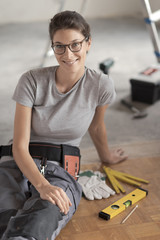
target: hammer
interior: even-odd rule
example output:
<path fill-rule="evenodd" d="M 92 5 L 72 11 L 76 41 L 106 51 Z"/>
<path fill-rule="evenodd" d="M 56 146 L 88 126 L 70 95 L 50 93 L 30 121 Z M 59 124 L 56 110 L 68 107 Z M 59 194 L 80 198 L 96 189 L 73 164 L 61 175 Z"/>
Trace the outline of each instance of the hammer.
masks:
<path fill-rule="evenodd" d="M 122 98 L 121 103 L 127 107 L 133 112 L 134 112 L 133 117 L 134 118 L 143 118 L 147 116 L 149 114 L 145 113 L 147 112 L 141 111 L 132 105 L 128 102 L 125 100 L 123 99 Z"/>

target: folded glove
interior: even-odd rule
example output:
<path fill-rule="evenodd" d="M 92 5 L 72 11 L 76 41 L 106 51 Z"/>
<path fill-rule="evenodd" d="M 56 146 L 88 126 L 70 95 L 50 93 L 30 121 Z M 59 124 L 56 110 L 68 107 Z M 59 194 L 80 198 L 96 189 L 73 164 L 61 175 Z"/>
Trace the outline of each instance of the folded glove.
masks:
<path fill-rule="evenodd" d="M 111 195 L 114 195 L 115 193 L 105 182 L 105 178 L 103 174 L 98 171 L 94 172 L 89 170 L 88 171 L 80 172 L 78 181 L 79 183 L 82 187 L 83 192 L 85 196 L 88 200 L 92 200 L 97 199 L 107 198 Z"/>

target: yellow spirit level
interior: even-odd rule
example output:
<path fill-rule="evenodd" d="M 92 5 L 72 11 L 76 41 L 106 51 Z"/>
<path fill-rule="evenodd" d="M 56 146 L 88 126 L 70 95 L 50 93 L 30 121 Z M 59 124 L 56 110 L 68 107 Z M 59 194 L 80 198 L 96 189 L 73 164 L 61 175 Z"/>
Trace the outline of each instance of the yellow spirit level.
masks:
<path fill-rule="evenodd" d="M 99 217 L 104 218 L 102 219 L 108 220 L 114 217 L 123 211 L 129 206 L 132 205 L 145 197 L 148 193 L 148 191 L 141 188 L 137 188 L 137 189 L 133 191 L 124 197 L 114 203 L 108 207 L 104 209 L 100 212 L 99 213 Z"/>

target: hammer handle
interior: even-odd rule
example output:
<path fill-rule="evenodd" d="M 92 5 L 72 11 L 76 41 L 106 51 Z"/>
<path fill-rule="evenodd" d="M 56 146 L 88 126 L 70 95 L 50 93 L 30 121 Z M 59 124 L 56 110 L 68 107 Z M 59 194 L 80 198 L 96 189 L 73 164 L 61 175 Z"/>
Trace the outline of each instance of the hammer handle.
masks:
<path fill-rule="evenodd" d="M 133 107 L 130 103 L 123 99 L 122 98 L 121 103 L 130 109 L 134 108 Z"/>

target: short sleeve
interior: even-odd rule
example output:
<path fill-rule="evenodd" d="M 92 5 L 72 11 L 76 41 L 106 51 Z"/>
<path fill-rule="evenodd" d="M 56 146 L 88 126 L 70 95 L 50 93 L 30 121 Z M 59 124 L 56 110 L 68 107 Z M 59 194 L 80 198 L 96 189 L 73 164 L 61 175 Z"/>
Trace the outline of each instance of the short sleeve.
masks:
<path fill-rule="evenodd" d="M 114 83 L 112 79 L 108 77 L 108 75 L 103 74 L 100 76 L 99 87 L 99 93 L 98 102 L 98 106 L 102 106 L 104 105 L 113 103 L 116 97 L 116 91 L 115 93 Z"/>
<path fill-rule="evenodd" d="M 34 107 L 33 106 L 35 99 L 36 89 L 36 85 L 34 79 L 31 74 L 31 72 L 27 72 L 23 74 L 19 80 L 19 81 L 14 92 L 12 99 L 21 104 L 25 106 L 32 107 Z"/>

